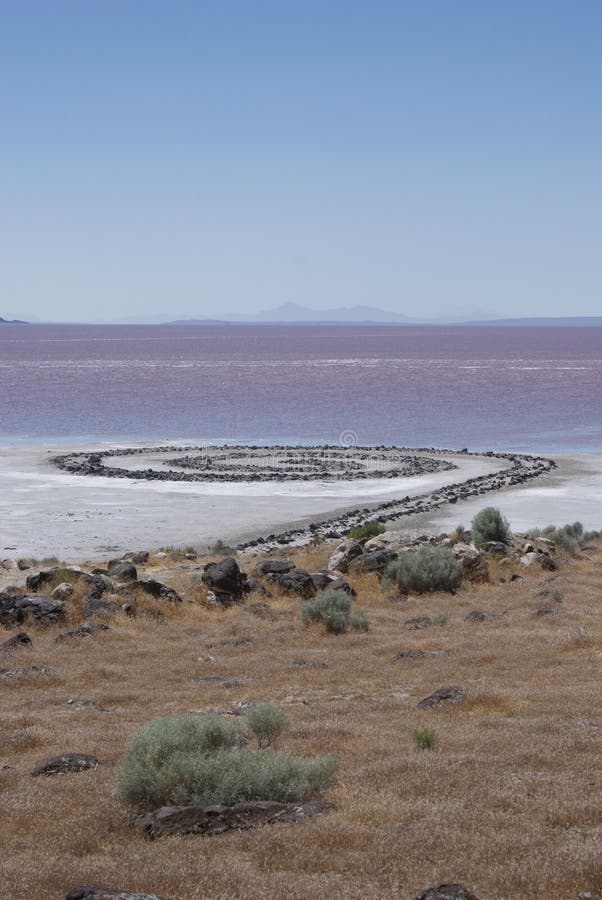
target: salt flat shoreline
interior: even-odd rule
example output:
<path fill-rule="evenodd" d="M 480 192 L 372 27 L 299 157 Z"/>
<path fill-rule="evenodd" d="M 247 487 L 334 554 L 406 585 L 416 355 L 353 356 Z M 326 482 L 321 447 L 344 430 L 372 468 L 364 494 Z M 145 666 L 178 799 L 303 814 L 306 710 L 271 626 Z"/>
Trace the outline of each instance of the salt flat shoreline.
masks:
<path fill-rule="evenodd" d="M 138 549 L 151 549 L 163 546 L 192 546 L 203 551 L 218 538 L 233 545 L 273 533 L 303 528 L 316 521 L 335 518 L 359 507 L 366 509 L 398 498 L 419 496 L 468 479 L 489 475 L 501 469 L 501 460 L 484 455 L 462 456 L 441 452 L 436 455 L 453 463 L 458 468 L 411 477 L 338 482 L 183 482 L 131 480 L 80 476 L 58 470 L 51 460 L 57 454 L 118 447 L 113 443 L 86 447 L 0 447 L 0 558 L 56 556 L 75 562 Z M 516 530 L 579 519 L 588 529 L 602 527 L 602 453 L 584 456 L 554 456 L 557 468 L 527 483 L 396 520 L 394 528 L 442 531 L 461 522 L 468 524 L 474 513 L 487 504 L 500 507 Z"/>

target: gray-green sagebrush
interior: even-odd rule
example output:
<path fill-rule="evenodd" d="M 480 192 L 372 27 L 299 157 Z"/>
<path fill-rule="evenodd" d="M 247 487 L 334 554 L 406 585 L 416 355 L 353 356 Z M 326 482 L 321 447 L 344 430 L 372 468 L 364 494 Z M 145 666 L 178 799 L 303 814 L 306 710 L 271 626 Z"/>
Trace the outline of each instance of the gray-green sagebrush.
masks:
<path fill-rule="evenodd" d="M 328 784 L 337 766 L 335 756 L 303 758 L 277 752 L 272 749 L 247 749 L 247 734 L 238 723 L 226 721 L 216 714 L 160 716 L 138 731 L 131 740 L 118 773 L 118 793 L 123 800 L 140 809 L 150 810 L 169 804 L 227 805 L 250 800 L 298 801 L 314 795 Z"/>

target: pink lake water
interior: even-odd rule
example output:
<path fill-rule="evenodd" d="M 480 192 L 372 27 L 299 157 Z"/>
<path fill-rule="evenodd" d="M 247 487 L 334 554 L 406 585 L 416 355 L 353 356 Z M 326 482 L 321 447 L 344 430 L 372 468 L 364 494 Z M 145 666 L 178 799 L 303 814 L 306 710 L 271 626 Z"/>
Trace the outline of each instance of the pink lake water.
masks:
<path fill-rule="evenodd" d="M 100 441 L 203 441 L 220 440 L 264 443 L 349 443 L 510 450 L 543 453 L 602 453 L 602 328 L 575 328 L 315 326 L 94 326 L 0 325 L 0 444 L 72 443 Z"/>

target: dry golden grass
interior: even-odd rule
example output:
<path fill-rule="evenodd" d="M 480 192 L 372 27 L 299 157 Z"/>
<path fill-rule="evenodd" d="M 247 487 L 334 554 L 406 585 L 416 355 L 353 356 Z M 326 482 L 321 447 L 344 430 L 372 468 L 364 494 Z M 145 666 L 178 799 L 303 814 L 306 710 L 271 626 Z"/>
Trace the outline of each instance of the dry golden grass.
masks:
<path fill-rule="evenodd" d="M 369 633 L 334 637 L 301 625 L 298 600 L 280 594 L 269 601 L 275 616 L 261 619 L 244 607 L 208 610 L 200 601 L 204 593 L 181 568 L 173 569 L 169 580 L 186 598 L 180 606 L 147 601 L 136 619 L 110 618 L 111 631 L 73 642 L 54 643 L 58 629 L 29 629 L 34 645 L 2 656 L 0 667 L 53 666 L 58 673 L 1 680 L 0 748 L 0 896 L 9 900 L 59 899 L 76 883 L 93 882 L 196 900 L 203 898 L 341 898 L 410 898 L 418 889 L 445 881 L 463 881 L 483 900 L 575 900 L 581 891 L 602 897 L 602 808 L 600 790 L 602 619 L 602 557 L 599 548 L 588 560 L 569 561 L 557 575 L 564 597 L 557 616 L 534 617 L 550 574 L 526 572 L 522 582 L 467 587 L 454 596 L 432 595 L 400 602 L 380 592 L 374 575 L 351 577 L 372 624 Z M 168 838 L 149 843 L 129 826 L 128 811 L 115 795 L 115 772 L 130 733 L 158 714 L 215 708 L 229 710 L 240 699 L 275 701 L 284 707 L 292 723 L 281 748 L 302 754 L 337 752 L 341 766 L 328 796 L 338 805 L 336 813 L 295 826 L 284 825 L 208 838 Z M 45 757 L 67 751 L 90 752 L 103 760 L 100 768 L 75 775 L 32 779 L 30 769 Z M 466 702 L 418 711 L 415 703 L 437 688 L 453 683 L 467 690 Z M 439 740 L 434 752 L 415 749 L 410 731 L 423 727 L 436 728 Z M 447 613 L 447 623 L 413 633 L 404 626 L 407 618 Z M 246 678 L 243 688 L 228 689 L 195 680 L 216 673 Z M 297 554 L 298 564 L 319 569 L 327 555 L 322 547 Z M 433 656 L 393 662 L 396 651 L 413 647 L 437 652 Z M 496 620 L 470 624 L 463 619 L 475 607 L 500 614 Z M 94 697 L 97 707 L 77 709 L 68 700 Z M 240 637 L 253 643 L 235 646 Z"/>

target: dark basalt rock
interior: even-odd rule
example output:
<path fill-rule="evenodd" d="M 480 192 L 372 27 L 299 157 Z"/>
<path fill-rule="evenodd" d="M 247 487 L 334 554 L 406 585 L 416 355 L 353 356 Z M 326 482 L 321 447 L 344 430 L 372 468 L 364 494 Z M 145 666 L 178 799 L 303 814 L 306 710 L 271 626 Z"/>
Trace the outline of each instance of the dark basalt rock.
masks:
<path fill-rule="evenodd" d="M 20 647 L 31 646 L 32 644 L 31 638 L 24 632 L 19 632 L 0 645 L 0 651 L 9 651 Z"/>
<path fill-rule="evenodd" d="M 285 592 L 294 594 L 303 598 L 309 598 L 315 595 L 316 589 L 311 575 L 306 569 L 296 568 L 287 573 L 281 574 L 273 573 L 266 577 Z"/>
<path fill-rule="evenodd" d="M 179 898 L 169 898 L 150 893 L 137 891 L 131 892 L 127 890 L 109 888 L 97 885 L 82 885 L 72 888 L 65 896 L 65 900 L 179 900 Z"/>
<path fill-rule="evenodd" d="M 114 615 L 118 612 L 119 608 L 116 603 L 89 596 L 86 600 L 84 607 L 83 614 L 84 617 L 89 618 L 96 615 Z"/>
<path fill-rule="evenodd" d="M 392 661 L 397 661 L 406 659 L 410 659 L 412 660 L 424 658 L 428 655 L 425 651 L 418 649 L 409 649 L 405 650 L 402 650 L 395 654 Z"/>
<path fill-rule="evenodd" d="M 100 623 L 85 623 L 65 632 L 60 633 L 55 639 L 55 642 L 60 643 L 70 640 L 88 637 L 98 632 L 106 631 L 110 631 L 110 627 L 108 625 Z"/>
<path fill-rule="evenodd" d="M 138 576 L 136 567 L 131 561 L 113 560 L 108 563 L 108 570 L 110 577 L 121 582 L 128 581 L 136 581 Z"/>
<path fill-rule="evenodd" d="M 354 559 L 350 563 L 350 568 L 354 571 L 361 571 L 365 572 L 378 571 L 383 571 L 389 563 L 397 559 L 398 554 L 389 550 L 379 550 L 364 554 Z"/>
<path fill-rule="evenodd" d="M 36 594 L 14 595 L 0 592 L 0 624 L 7 626 L 18 625 L 28 619 L 40 624 L 53 624 L 64 618 L 64 607 L 62 603 L 48 596 Z"/>
<path fill-rule="evenodd" d="M 264 560 L 257 563 L 254 570 L 256 575 L 263 576 L 270 574 L 284 574 L 296 568 L 295 563 L 291 561 L 277 560 Z"/>
<path fill-rule="evenodd" d="M 442 884 L 436 887 L 431 887 L 420 893 L 415 895 L 414 900 L 478 900 L 475 894 L 463 885 L 458 883 L 451 884 Z"/>
<path fill-rule="evenodd" d="M 94 756 L 89 754 L 68 753 L 50 758 L 37 765 L 30 773 L 34 776 L 50 776 L 60 774 L 68 774 L 80 772 L 88 769 L 95 768 L 99 765 L 99 760 Z"/>
<path fill-rule="evenodd" d="M 334 804 L 321 800 L 316 800 L 298 803 L 282 803 L 271 801 L 254 801 L 238 803 L 232 806 L 195 806 L 163 807 L 149 814 L 132 817 L 132 824 L 150 838 L 156 838 L 168 834 L 190 834 L 211 835 L 220 834 L 229 830 L 239 830 L 259 827 L 270 824 L 299 822 L 313 816 L 325 814 L 335 809 Z"/>
<path fill-rule="evenodd" d="M 406 621 L 405 623 L 406 627 L 410 630 L 422 630 L 433 625 L 434 621 L 429 617 L 425 616 L 421 616 Z"/>
<path fill-rule="evenodd" d="M 356 590 L 346 581 L 342 579 L 336 579 L 331 581 L 327 588 L 330 590 L 338 590 L 343 591 L 348 594 L 352 597 L 355 597 L 357 594 Z"/>
<path fill-rule="evenodd" d="M 225 605 L 242 600 L 244 594 L 248 592 L 247 576 L 240 569 L 235 559 L 231 557 L 225 557 L 219 561 L 205 565 L 202 580 L 214 593 L 217 600 Z"/>
<path fill-rule="evenodd" d="M 179 603 L 183 600 L 180 595 L 172 588 L 158 581 L 150 579 L 138 580 L 130 584 L 132 588 L 139 588 L 156 599 Z"/>
<path fill-rule="evenodd" d="M 466 695 L 464 690 L 456 686 L 447 686 L 439 689 L 432 694 L 420 701 L 415 707 L 419 709 L 430 709 L 435 707 L 444 702 L 459 702 L 465 699 Z"/>

